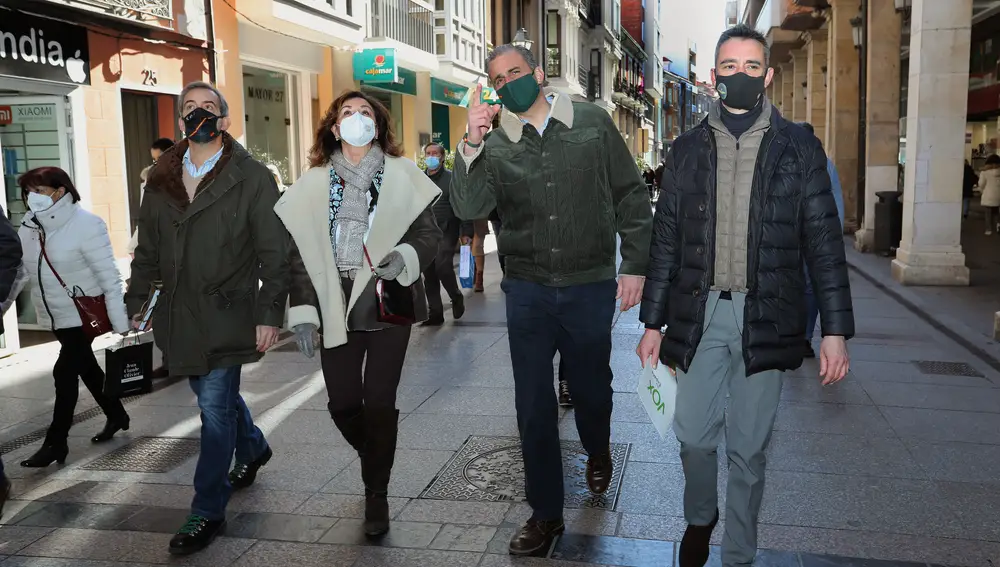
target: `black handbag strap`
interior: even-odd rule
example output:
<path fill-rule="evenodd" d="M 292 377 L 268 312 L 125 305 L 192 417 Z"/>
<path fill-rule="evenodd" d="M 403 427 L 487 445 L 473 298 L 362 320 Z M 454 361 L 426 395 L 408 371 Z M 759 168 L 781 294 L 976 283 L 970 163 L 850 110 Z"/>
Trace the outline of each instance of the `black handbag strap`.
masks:
<path fill-rule="evenodd" d="M 40 238 L 41 246 L 41 254 L 48 266 L 50 270 L 56 278 L 57 280 L 66 292 L 69 297 L 73 297 L 75 296 L 55 269 L 47 255 L 45 247 L 45 237 L 43 233 Z"/>

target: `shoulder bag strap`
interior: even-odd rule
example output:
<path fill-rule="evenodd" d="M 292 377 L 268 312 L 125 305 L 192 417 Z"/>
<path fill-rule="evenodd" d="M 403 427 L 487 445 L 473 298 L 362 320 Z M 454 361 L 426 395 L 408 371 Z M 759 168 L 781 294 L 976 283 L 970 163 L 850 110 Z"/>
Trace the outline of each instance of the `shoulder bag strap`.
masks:
<path fill-rule="evenodd" d="M 375 273 L 374 266 L 372 262 L 366 246 L 363 246 L 363 249 L 364 255 L 369 264 L 371 270 L 374 275 Z"/>
<path fill-rule="evenodd" d="M 52 264 L 47 255 L 45 247 L 45 238 L 44 233 L 41 237 L 41 254 L 53 274 L 69 296 L 72 297 L 74 296 L 66 284 L 58 273 L 54 268 Z"/>

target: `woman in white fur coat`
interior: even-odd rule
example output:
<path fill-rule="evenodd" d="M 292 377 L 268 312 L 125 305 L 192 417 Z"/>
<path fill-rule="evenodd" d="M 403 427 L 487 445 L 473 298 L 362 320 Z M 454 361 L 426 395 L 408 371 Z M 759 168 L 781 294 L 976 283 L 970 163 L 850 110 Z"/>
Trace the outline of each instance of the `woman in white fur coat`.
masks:
<path fill-rule="evenodd" d="M 413 162 L 403 157 L 389 126 L 389 112 L 379 101 L 361 92 L 351 91 L 335 99 L 322 121 L 310 157 L 311 168 L 285 192 L 274 209 L 292 236 L 289 326 L 297 334 L 299 349 L 307 356 L 312 356 L 316 331 L 322 330 L 321 364 L 329 396 L 328 408 L 339 431 L 359 453 L 366 498 L 364 532 L 368 537 L 379 537 L 389 530 L 387 492 L 396 444 L 398 416 L 396 393 L 411 331 L 410 325 L 396 326 L 378 321 L 374 275 L 413 288 L 418 321 L 427 319 L 427 304 L 421 280 L 421 271 L 433 261 L 441 235 L 430 208 L 441 192 Z"/>
<path fill-rule="evenodd" d="M 22 463 L 22 467 L 45 467 L 54 462 L 64 463 L 68 454 L 67 441 L 78 396 L 78 377 L 82 380 L 106 415 L 107 422 L 103 430 L 91 439 L 93 443 L 109 441 L 117 431 L 129 429 L 129 417 L 120 400 L 104 397 L 102 390 L 105 376 L 92 350 L 92 341 L 83 331 L 81 318 L 74 303 L 53 272 L 57 272 L 68 288 L 86 296 L 104 296 L 110 321 L 115 332 L 126 333 L 130 327 L 123 300 L 123 281 L 116 264 L 106 224 L 102 219 L 81 207 L 79 194 L 66 172 L 56 167 L 44 167 L 28 171 L 18 179 L 23 199 L 30 211 L 23 219 L 19 232 L 23 253 L 23 261 L 28 268 L 32 290 L 31 294 L 39 325 L 51 328 L 61 348 L 53 369 L 55 392 L 53 419 L 41 449 Z M 42 254 L 43 246 L 49 262 Z"/>

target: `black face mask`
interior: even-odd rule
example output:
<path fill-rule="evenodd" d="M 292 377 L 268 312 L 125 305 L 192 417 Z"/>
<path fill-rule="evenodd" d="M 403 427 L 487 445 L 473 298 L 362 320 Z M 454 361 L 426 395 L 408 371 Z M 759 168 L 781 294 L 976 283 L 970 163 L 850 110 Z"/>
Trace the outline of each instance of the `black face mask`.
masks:
<path fill-rule="evenodd" d="M 716 76 L 716 89 L 723 104 L 730 108 L 742 110 L 750 110 L 754 108 L 765 89 L 765 76 L 752 77 L 743 72 L 728 76 Z"/>
<path fill-rule="evenodd" d="M 204 144 L 213 140 L 219 136 L 221 132 L 218 128 L 218 121 L 221 117 L 216 115 L 209 111 L 202 108 L 196 108 L 183 118 L 185 126 L 185 135 L 192 143 Z"/>

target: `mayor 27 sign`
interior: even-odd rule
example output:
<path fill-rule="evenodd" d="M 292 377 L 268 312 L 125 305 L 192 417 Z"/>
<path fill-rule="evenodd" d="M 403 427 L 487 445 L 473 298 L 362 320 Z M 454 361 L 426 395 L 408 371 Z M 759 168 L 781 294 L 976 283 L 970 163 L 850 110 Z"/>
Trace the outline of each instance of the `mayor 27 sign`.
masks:
<path fill-rule="evenodd" d="M 14 11 L 0 10 L 0 75 L 31 78 L 63 83 L 90 85 L 90 67 L 87 32 L 84 28 L 52 20 L 27 15 Z"/>

